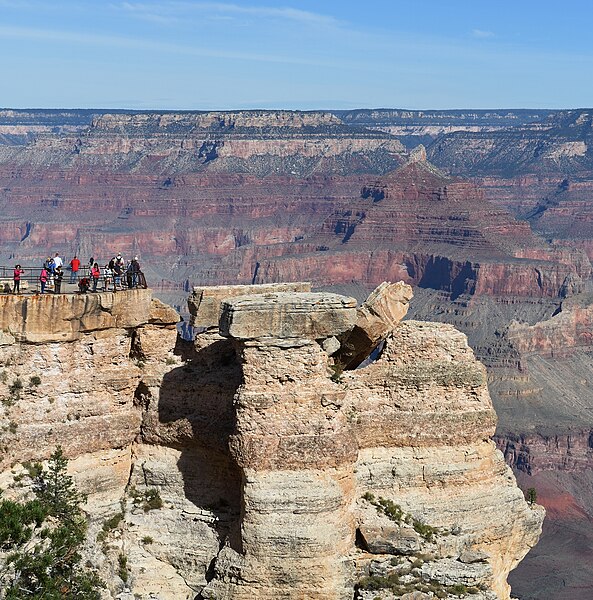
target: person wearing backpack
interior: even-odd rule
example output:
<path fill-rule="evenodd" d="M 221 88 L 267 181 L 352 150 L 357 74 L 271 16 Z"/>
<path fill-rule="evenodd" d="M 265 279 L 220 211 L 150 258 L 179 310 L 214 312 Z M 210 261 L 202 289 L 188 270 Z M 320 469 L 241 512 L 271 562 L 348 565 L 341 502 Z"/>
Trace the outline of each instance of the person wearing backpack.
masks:
<path fill-rule="evenodd" d="M 137 287 L 139 283 L 139 274 L 141 270 L 139 261 L 137 256 L 135 256 L 130 263 L 131 267 L 132 275 L 132 286 Z"/>
<path fill-rule="evenodd" d="M 54 275 L 54 293 L 61 293 L 61 285 L 64 273 L 63 274 L 62 268 L 61 266 L 57 266 Z"/>

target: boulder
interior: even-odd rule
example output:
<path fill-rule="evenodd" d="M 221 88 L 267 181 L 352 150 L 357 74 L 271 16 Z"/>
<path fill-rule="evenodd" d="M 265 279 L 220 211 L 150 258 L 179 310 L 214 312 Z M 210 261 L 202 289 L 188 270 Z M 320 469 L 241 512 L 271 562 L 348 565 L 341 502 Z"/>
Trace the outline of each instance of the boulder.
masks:
<path fill-rule="evenodd" d="M 156 298 L 152 298 L 150 307 L 149 318 L 149 323 L 163 325 L 172 325 L 178 323 L 181 318 L 175 309 Z"/>
<path fill-rule="evenodd" d="M 412 287 L 400 281 L 396 283 L 383 282 L 371 293 L 367 299 L 357 310 L 357 318 L 355 327 L 342 339 L 342 347 L 336 356 L 341 361 L 345 368 L 352 369 L 360 365 L 378 345 L 403 318 L 408 310 L 409 302 L 413 296 Z"/>
<path fill-rule="evenodd" d="M 3 331 L 0 330 L 0 346 L 2 346 L 13 345 L 16 341 L 14 337 L 14 336 L 7 332 Z"/>
<path fill-rule="evenodd" d="M 311 292 L 311 284 L 307 282 L 295 282 L 293 283 L 277 283 L 261 285 L 234 285 L 212 286 L 196 286 L 188 299 L 188 306 L 191 317 L 190 324 L 194 327 L 218 327 L 221 311 L 221 302 L 226 299 L 247 295 L 266 294 L 278 292 Z"/>
<path fill-rule="evenodd" d="M 368 525 L 362 524 L 359 528 L 360 533 L 369 552 L 377 554 L 411 555 L 420 551 L 422 544 L 420 537 L 412 528 L 408 528 L 396 526 L 378 525 Z"/>
<path fill-rule="evenodd" d="M 338 335 L 352 328 L 356 320 L 356 299 L 329 293 L 320 293 L 304 292 L 298 293 L 281 292 L 268 294 L 243 296 L 222 302 L 222 313 L 219 326 L 221 335 L 243 340 L 266 338 L 291 338 L 322 339 Z"/>

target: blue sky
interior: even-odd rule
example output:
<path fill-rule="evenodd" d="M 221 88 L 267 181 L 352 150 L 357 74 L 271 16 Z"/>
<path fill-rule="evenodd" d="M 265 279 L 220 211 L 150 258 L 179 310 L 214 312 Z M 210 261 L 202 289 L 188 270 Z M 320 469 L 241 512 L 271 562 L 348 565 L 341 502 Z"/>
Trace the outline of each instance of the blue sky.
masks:
<path fill-rule="evenodd" d="M 84 107 L 149 109 L 320 108 L 394 107 L 403 108 L 569 108 L 593 105 L 593 38 L 590 33 L 593 3 L 579 0 L 560 3 L 543 0 L 431 0 L 415 1 L 386 0 L 275 2 L 196 2 L 189 0 L 86 0 L 0 0 L 0 105 L 8 107 Z"/>

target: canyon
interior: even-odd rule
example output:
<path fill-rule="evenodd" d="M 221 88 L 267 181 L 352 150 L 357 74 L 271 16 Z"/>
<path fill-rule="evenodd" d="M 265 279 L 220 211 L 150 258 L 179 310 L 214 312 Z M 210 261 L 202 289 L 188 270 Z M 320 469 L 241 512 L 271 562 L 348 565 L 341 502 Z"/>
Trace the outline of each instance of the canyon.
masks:
<path fill-rule="evenodd" d="M 469 343 L 488 370 L 488 385 L 499 419 L 495 438 L 525 489 L 535 487 L 548 512 L 541 541 L 510 576 L 514 594 L 525 600 L 566 599 L 591 590 L 588 526 L 593 515 L 593 499 L 587 486 L 591 452 L 590 329 L 592 230 L 590 225 L 591 157 L 591 111 L 409 111 L 380 109 L 353 111 L 245 111 L 198 113 L 75 111 L 1 111 L 0 120 L 0 255 L 3 264 L 37 265 L 51 250 L 108 260 L 113 254 L 139 255 L 152 289 L 189 318 L 184 301 L 193 286 L 311 281 L 313 288 L 363 299 L 384 280 L 407 282 L 414 287 L 408 318 L 451 323 L 468 335 Z"/>

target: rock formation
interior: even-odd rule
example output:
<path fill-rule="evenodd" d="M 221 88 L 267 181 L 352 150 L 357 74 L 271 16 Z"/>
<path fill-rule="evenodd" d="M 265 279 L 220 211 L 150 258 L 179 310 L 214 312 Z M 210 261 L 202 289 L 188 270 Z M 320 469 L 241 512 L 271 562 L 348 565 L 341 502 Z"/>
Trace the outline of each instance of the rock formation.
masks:
<path fill-rule="evenodd" d="M 175 312 L 150 299 L 150 289 L 82 297 L 3 298 L 0 354 L 2 361 L 2 487 L 10 497 L 21 497 L 28 492 L 25 461 L 45 458 L 61 443 L 80 487 L 89 493 L 90 535 L 86 556 L 108 582 L 109 598 L 188 598 L 389 598 L 416 590 L 420 597 L 475 591 L 474 598 L 507 600 L 507 575 L 537 539 L 543 514 L 537 506 L 528 506 L 491 439 L 496 421 L 485 383 L 485 370 L 475 359 L 463 335 L 446 325 L 397 321 L 408 296 L 383 294 L 381 302 L 391 330 L 379 359 L 360 370 L 341 372 L 324 347 L 327 339 L 340 338 L 357 323 L 355 301 L 345 296 L 250 287 L 247 297 L 232 289 L 219 290 L 222 302 L 221 333 L 211 325 L 192 342 L 175 341 Z M 369 337 L 377 330 L 376 321 L 369 324 Z M 217 296 L 202 289 L 195 297 Z"/>
<path fill-rule="evenodd" d="M 522 495 L 510 484 L 509 471 L 488 437 L 494 432 L 495 417 L 486 391 L 484 370 L 475 360 L 462 335 L 445 326 L 407 322 L 392 330 L 380 359 L 360 371 L 328 375 L 328 362 L 316 329 L 318 315 L 300 313 L 291 330 L 270 332 L 268 323 L 283 312 L 290 316 L 296 302 L 280 295 L 258 297 L 246 296 L 224 302 L 221 322 L 234 340 L 242 364 L 243 382 L 236 395 L 236 427 L 231 439 L 232 454 L 243 473 L 241 547 L 224 549 L 215 566 L 215 577 L 202 592 L 205 597 L 250 598 L 255 584 L 258 597 L 352 598 L 352 583 L 358 576 L 362 598 L 369 579 L 380 582 L 397 570 L 389 558 L 434 553 L 408 581 L 429 582 L 444 589 L 461 582 L 495 591 L 491 597 L 508 598 L 506 575 L 532 543 L 541 515 L 526 507 Z M 434 538 L 424 539 L 412 527 L 377 514 L 376 497 L 387 506 L 398 504 L 420 531 L 434 531 Z M 336 325 L 333 331 L 326 327 L 325 337 L 344 332 L 343 306 L 327 302 L 325 309 Z M 290 544 L 277 544 L 284 531 L 291 531 Z M 463 557 L 468 550 L 481 558 L 464 562 Z M 496 507 L 501 499 L 510 512 L 501 514 Z M 305 293 L 299 301 L 302 305 L 314 300 Z M 247 332 L 240 323 L 251 323 Z M 361 548 L 355 549 L 358 534 Z"/>

